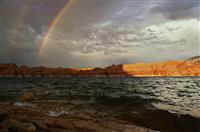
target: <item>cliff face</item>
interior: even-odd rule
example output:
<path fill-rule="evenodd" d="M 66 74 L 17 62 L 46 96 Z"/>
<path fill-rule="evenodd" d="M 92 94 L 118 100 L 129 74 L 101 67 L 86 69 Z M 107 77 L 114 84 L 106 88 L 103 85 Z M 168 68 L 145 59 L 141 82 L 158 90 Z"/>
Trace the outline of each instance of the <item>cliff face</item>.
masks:
<path fill-rule="evenodd" d="M 127 64 L 123 65 L 123 71 L 132 76 L 200 76 L 200 56 L 196 56 L 183 61 L 170 61 L 154 63 L 150 63 L 132 64 Z"/>
<path fill-rule="evenodd" d="M 17 66 L 14 64 L 0 64 L 0 76 L 16 76 L 17 74 Z"/>
<path fill-rule="evenodd" d="M 0 64 L 0 76 L 200 76 L 200 56 L 196 56 L 198 57 L 193 57 L 183 61 L 171 61 L 152 63 L 144 63 L 128 64 L 112 65 L 105 68 L 57 68 L 37 67 L 32 67 L 30 68 L 26 66 L 22 66 L 18 67 L 14 64 Z"/>
<path fill-rule="evenodd" d="M 31 67 L 31 68 L 24 65 L 19 67 L 15 66 L 17 65 L 11 64 L 0 64 L 0 76 L 20 76 L 24 77 L 23 76 L 27 77 L 36 76 L 67 76 L 72 74 L 74 70 L 73 69 L 63 68 L 55 68 L 39 67 Z"/>
<path fill-rule="evenodd" d="M 146 63 L 148 64 L 143 63 L 139 64 L 127 64 L 123 65 L 123 70 L 129 74 L 127 75 L 142 76 L 181 76 L 182 74 L 180 73 L 178 68 L 176 67 L 183 62 L 179 61 L 169 61 L 167 62 L 151 63 Z"/>
<path fill-rule="evenodd" d="M 198 57 L 193 57 L 188 59 L 188 60 L 183 61 L 183 63 L 182 63 L 177 67 L 179 71 L 181 74 L 181 75 L 188 76 L 186 75 L 200 76 L 200 56 L 196 56 Z"/>

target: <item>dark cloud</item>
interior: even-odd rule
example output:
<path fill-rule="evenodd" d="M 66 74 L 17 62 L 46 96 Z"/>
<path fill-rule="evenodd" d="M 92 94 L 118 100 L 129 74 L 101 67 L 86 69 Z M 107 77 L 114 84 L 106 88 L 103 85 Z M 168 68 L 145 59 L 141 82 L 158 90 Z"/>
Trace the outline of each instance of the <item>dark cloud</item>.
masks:
<path fill-rule="evenodd" d="M 136 1 L 124 0 L 126 1 L 116 0 L 78 0 L 69 7 L 55 26 L 49 36 L 41 56 L 38 56 L 39 47 L 50 22 L 53 20 L 64 4 L 63 0 L 56 1 L 48 0 L 3 0 L 4 4 L 0 7 L 1 11 L 0 28 L 1 33 L 0 58 L 7 57 L 2 61 L 7 62 L 13 62 L 17 64 L 39 65 L 58 66 L 105 66 L 113 63 L 117 64 L 122 63 L 133 63 L 137 61 L 151 61 L 169 59 L 178 59 L 184 56 L 192 56 L 198 54 L 198 48 L 197 23 L 196 19 L 190 19 L 178 21 L 170 21 L 172 20 L 191 18 L 195 18 L 195 12 L 198 7 L 197 1 L 174 1 L 164 0 L 157 4 L 154 0 Z M 165 17 L 158 15 L 155 13 L 162 13 Z M 21 16 L 24 16 L 22 20 Z"/>
<path fill-rule="evenodd" d="M 8 54 L 6 60 L 8 62 L 10 62 L 18 64 L 23 64 L 25 61 L 27 65 L 34 65 L 38 63 L 40 63 L 40 61 L 37 54 L 38 54 L 38 50 L 39 44 L 40 44 L 43 37 L 42 34 L 40 34 L 34 29 L 29 25 L 20 25 L 17 30 L 15 29 L 11 29 L 4 33 L 6 37 L 6 41 L 3 42 L 7 45 L 3 48 L 7 53 Z"/>
<path fill-rule="evenodd" d="M 51 1 L 53 0 L 0 0 L 0 56 L 0 63 L 5 62 L 10 62 L 21 63 L 32 64 L 41 63 L 37 59 L 37 53 L 38 47 L 41 42 L 39 42 L 42 36 L 47 29 L 49 25 L 55 17 L 60 11 L 68 0 Z"/>
<path fill-rule="evenodd" d="M 151 11 L 154 13 L 160 13 L 165 17 L 168 19 L 174 20 L 183 19 L 191 18 L 195 18 L 199 19 L 200 12 L 199 11 L 200 5 L 200 1 L 198 0 L 164 0 L 157 4 L 157 6 L 153 7 Z"/>
<path fill-rule="evenodd" d="M 28 24 L 32 26 L 36 31 L 42 32 L 42 27 L 44 26 L 48 27 L 55 17 L 57 15 L 67 2 L 69 0 L 61 0 L 54 2 L 56 1 L 48 0 L 4 0 L 0 1 L 0 24 L 4 26 L 4 28 L 10 29 L 11 28 L 17 28 L 17 26 L 22 24 L 26 25 Z"/>

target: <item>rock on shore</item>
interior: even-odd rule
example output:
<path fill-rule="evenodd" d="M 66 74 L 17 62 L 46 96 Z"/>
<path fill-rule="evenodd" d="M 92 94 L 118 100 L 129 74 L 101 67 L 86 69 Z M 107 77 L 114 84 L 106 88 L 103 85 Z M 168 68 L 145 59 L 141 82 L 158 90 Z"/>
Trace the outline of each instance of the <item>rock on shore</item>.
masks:
<path fill-rule="evenodd" d="M 7 104 L 0 104 L 1 109 L 0 110 L 0 131 L 3 132 L 13 131 L 16 132 L 37 132 L 35 131 L 44 132 L 64 132 L 68 131 L 73 132 L 109 132 L 113 131 L 118 132 L 153 132 L 153 130 L 146 128 L 137 126 L 127 122 L 111 118 L 105 117 L 100 117 L 94 114 L 90 113 L 82 113 L 80 112 L 72 113 L 65 115 L 61 115 L 57 117 L 50 117 L 48 114 L 48 110 L 40 107 L 35 108 L 29 107 L 18 107 Z"/>

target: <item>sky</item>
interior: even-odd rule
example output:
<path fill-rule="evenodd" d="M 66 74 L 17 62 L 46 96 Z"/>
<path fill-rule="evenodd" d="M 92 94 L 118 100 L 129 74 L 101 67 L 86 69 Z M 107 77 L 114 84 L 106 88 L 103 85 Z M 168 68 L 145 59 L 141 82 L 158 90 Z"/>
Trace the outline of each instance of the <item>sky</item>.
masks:
<path fill-rule="evenodd" d="M 112 64 L 133 63 L 148 62 L 185 59 L 194 56 L 200 55 L 200 0 L 70 0 L 0 0 L 0 63 L 15 63 L 19 65 L 25 64 L 31 66 L 36 66 L 41 65 L 55 67 L 61 66 L 64 67 L 104 67 Z M 60 14 L 59 18 L 55 23 L 54 19 Z M 55 24 L 51 27 L 53 21 Z M 42 49 L 40 45 L 44 45 Z M 64 9 L 61 15 L 62 8 Z"/>

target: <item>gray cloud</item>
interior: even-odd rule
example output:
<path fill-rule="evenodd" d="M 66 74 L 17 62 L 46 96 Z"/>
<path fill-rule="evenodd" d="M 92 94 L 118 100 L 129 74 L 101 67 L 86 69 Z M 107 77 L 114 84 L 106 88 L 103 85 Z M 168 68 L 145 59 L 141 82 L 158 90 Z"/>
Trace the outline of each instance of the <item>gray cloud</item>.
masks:
<path fill-rule="evenodd" d="M 102 24 L 94 24 L 79 30 L 81 33 L 83 29 L 88 33 L 88 37 L 84 38 L 75 39 L 71 39 L 66 36 L 66 33 L 58 32 L 54 31 L 41 57 L 38 57 L 38 48 L 41 41 L 43 37 L 43 34 L 40 34 L 29 25 L 24 26 L 20 26 L 20 31 L 12 30 L 8 32 L 10 40 L 10 53 L 10 61 L 19 64 L 23 64 L 25 63 L 32 66 L 34 65 L 63 66 L 75 67 L 92 66 L 104 66 L 108 65 L 112 63 L 116 64 L 123 63 L 131 63 L 141 61 L 156 61 L 166 59 L 171 59 L 192 56 L 198 53 L 197 48 L 198 40 L 188 39 L 189 40 L 182 39 L 173 41 L 168 39 L 165 37 L 160 37 L 161 32 L 176 32 L 177 29 L 172 31 L 168 31 L 168 26 L 158 32 L 154 31 L 151 27 L 139 31 L 134 31 L 134 26 L 129 25 L 125 26 L 125 25 L 116 27 L 110 26 L 106 26 L 102 27 L 103 22 Z M 163 26 L 157 26 L 161 28 Z"/>
<path fill-rule="evenodd" d="M 135 30 L 135 25 L 114 25 L 104 24 L 110 22 L 89 24 L 89 25 L 79 29 L 77 32 L 83 32 L 87 34 L 86 36 L 82 37 L 79 36 L 78 39 L 66 38 L 67 35 L 63 33 L 63 37 L 59 39 L 53 40 L 49 40 L 49 44 L 51 43 L 59 48 L 64 49 L 68 52 L 70 52 L 84 55 L 85 54 L 96 55 L 94 54 L 102 53 L 106 56 L 110 57 L 111 56 L 116 56 L 112 58 L 122 56 L 126 56 L 127 63 L 137 58 L 148 61 L 157 60 L 178 58 L 188 55 L 190 56 L 198 54 L 198 46 L 199 40 L 195 38 L 199 37 L 198 36 L 197 31 L 193 31 L 191 24 L 195 25 L 198 23 L 194 20 L 189 21 L 183 21 L 179 23 L 174 22 L 170 22 L 165 24 L 148 26 L 140 30 Z M 186 33 L 185 30 L 192 33 L 186 38 L 184 37 Z M 56 39 L 59 35 L 54 34 Z M 77 34 L 75 30 L 72 34 Z M 120 63 L 123 60 L 119 60 Z M 125 55 L 129 54 L 129 56 Z M 152 56 L 148 56 L 148 54 Z"/>
<path fill-rule="evenodd" d="M 173 20 L 184 19 L 191 18 L 195 18 L 199 19 L 200 13 L 199 15 L 199 10 L 200 4 L 199 0 L 187 0 L 189 1 L 181 0 L 165 0 L 163 1 L 159 2 L 157 6 L 153 7 L 151 11 L 154 13 L 158 13 L 163 15 L 165 18 Z"/>
<path fill-rule="evenodd" d="M 25 25 L 29 24 L 30 25 L 37 31 L 40 32 L 42 32 L 42 28 L 43 26 L 47 26 L 48 27 L 49 25 L 55 17 L 60 11 L 63 7 L 67 1 L 68 0 L 61 0 L 54 2 L 56 1 L 48 0 L 0 0 L 0 25 L 4 26 L 3 27 L 8 29 L 13 28 L 18 28 L 18 25 L 24 24 Z M 0 30 L 1 32 L 1 28 Z"/>
<path fill-rule="evenodd" d="M 6 9 L 8 16 L 5 20 L 9 21 L 3 31 L 2 28 L 0 30 L 4 32 L 4 37 L 0 43 L 4 43 L 0 50 L 0 57 L 7 56 L 7 62 L 13 62 L 19 64 L 38 65 L 79 67 L 88 66 L 105 66 L 113 63 L 117 64 L 122 63 L 132 63 L 140 61 L 152 61 L 172 59 L 180 59 L 199 54 L 198 47 L 199 41 L 196 27 L 198 27 L 196 20 L 192 19 L 173 21 L 178 19 L 195 18 L 194 12 L 198 7 L 193 4 L 197 1 L 187 2 L 181 2 L 175 1 L 174 4 L 170 1 L 162 1 L 157 6 L 155 1 L 151 0 L 145 1 L 132 1 L 128 0 L 123 2 L 111 0 L 105 1 L 96 0 L 91 2 L 90 0 L 82 0 L 74 3 L 63 15 L 49 35 L 48 40 L 41 56 L 38 56 L 39 47 L 46 31 L 49 23 L 56 14 L 62 3 L 58 2 L 55 6 L 51 3 L 40 2 L 32 3 L 31 7 L 27 13 L 28 15 L 20 25 L 16 28 L 14 23 L 15 23 L 23 8 L 28 3 L 17 4 L 13 3 L 8 5 Z M 165 17 L 165 18 L 156 14 L 161 12 Z M 0 19 L 0 26 L 2 26 L 2 19 Z"/>
<path fill-rule="evenodd" d="M 7 38 L 6 41 L 6 48 L 3 49 L 10 55 L 6 56 L 8 57 L 6 61 L 18 64 L 23 64 L 25 61 L 27 65 L 35 65 L 38 63 L 40 63 L 40 61 L 37 56 L 38 49 L 39 45 L 40 44 L 43 37 L 42 34 L 40 34 L 33 28 L 29 25 L 20 25 L 17 31 L 16 29 L 9 30 L 5 33 Z M 5 44 L 5 41 L 4 42 Z"/>

